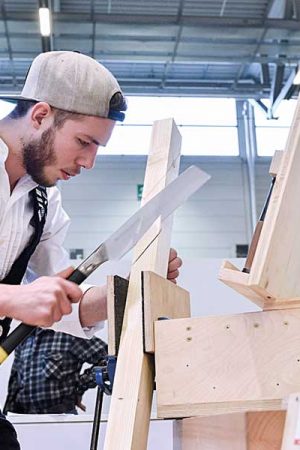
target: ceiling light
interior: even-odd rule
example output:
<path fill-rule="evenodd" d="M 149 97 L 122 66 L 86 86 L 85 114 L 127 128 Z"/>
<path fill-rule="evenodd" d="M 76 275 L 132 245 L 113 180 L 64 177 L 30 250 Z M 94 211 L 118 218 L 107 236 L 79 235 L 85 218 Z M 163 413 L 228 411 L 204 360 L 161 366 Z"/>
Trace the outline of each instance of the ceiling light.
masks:
<path fill-rule="evenodd" d="M 51 32 L 50 21 L 50 12 L 49 8 L 42 7 L 40 8 L 39 9 L 39 13 L 40 27 L 40 31 L 42 36 L 50 36 Z"/>

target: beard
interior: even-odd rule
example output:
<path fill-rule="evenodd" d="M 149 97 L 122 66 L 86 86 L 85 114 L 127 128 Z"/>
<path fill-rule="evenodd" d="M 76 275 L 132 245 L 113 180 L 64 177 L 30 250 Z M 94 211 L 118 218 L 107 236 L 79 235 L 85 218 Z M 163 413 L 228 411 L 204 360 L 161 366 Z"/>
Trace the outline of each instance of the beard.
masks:
<path fill-rule="evenodd" d="M 55 185 L 57 180 L 53 181 L 47 177 L 47 166 L 55 165 L 57 160 L 54 149 L 54 144 L 55 132 L 52 126 L 48 130 L 44 131 L 39 140 L 33 140 L 26 144 L 23 144 L 23 165 L 26 171 L 32 178 L 34 182 L 45 187 L 50 187 Z"/>

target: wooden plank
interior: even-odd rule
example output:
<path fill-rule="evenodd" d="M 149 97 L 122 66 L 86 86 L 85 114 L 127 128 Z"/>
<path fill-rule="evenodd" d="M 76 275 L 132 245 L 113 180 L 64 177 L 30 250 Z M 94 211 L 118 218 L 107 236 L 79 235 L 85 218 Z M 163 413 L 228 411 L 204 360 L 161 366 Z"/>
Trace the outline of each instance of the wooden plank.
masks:
<path fill-rule="evenodd" d="M 287 413 L 286 420 L 283 437 L 282 446 L 281 450 L 295 450 L 299 449 L 300 441 L 300 393 L 298 392 L 292 394 L 289 396 Z"/>
<path fill-rule="evenodd" d="M 190 317 L 190 297 L 189 292 L 160 276 L 152 272 L 142 272 L 142 291 L 143 309 L 144 339 L 144 346 L 146 352 L 154 353 L 155 348 L 154 337 L 154 321 L 161 317 L 166 317 L 170 319 L 179 318 L 185 318 Z"/>
<path fill-rule="evenodd" d="M 257 292 L 248 284 L 249 280 L 249 274 L 242 272 L 231 263 L 230 261 L 224 260 L 221 267 L 218 275 L 218 279 L 244 296 L 252 301 L 262 309 L 265 303 L 265 296 Z"/>
<path fill-rule="evenodd" d="M 178 421 L 174 421 L 174 450 L 247 450 L 246 433 L 246 419 L 245 414 L 229 414 L 210 417 L 196 417 Z"/>
<path fill-rule="evenodd" d="M 229 269 L 221 269 L 221 280 L 265 309 L 276 309 L 294 307 L 299 307 L 300 299 L 300 261 L 299 257 L 300 249 L 300 242 L 298 238 L 300 219 L 300 209 L 296 207 L 300 192 L 300 179 L 299 175 L 300 165 L 300 99 L 299 97 L 284 152 L 276 152 L 271 164 L 270 173 L 277 176 L 265 218 L 248 279 L 240 279 L 238 273 L 234 273 Z"/>
<path fill-rule="evenodd" d="M 249 280 L 249 285 L 256 285 L 266 289 L 276 298 L 287 299 L 300 297 L 300 261 L 299 257 L 300 251 L 299 226 L 300 222 L 300 210 L 297 206 L 300 194 L 300 179 L 299 175 L 300 167 L 300 98 L 298 100 L 293 120 L 290 130 L 282 162 L 279 169 L 260 238 L 254 258 Z"/>
<path fill-rule="evenodd" d="M 250 300 L 264 310 L 288 309 L 293 308 L 300 308 L 300 298 L 280 299 L 275 298 L 265 289 L 258 286 L 249 285 L 249 274 L 242 272 L 228 260 L 224 260 L 221 267 L 218 275 L 218 279 Z"/>
<path fill-rule="evenodd" d="M 118 353 L 123 321 L 124 314 L 127 294 L 129 281 L 128 280 L 118 276 L 107 276 L 107 307 L 108 339 L 108 354 L 115 357 Z"/>
<path fill-rule="evenodd" d="M 283 151 L 281 150 L 276 150 L 274 153 L 269 170 L 269 174 L 274 177 L 275 176 L 277 176 L 283 156 Z"/>
<path fill-rule="evenodd" d="M 269 411 L 267 412 L 238 413 L 206 417 L 196 417 L 185 419 L 178 421 L 174 421 L 174 450 L 277 450 L 281 450 L 281 445 L 286 413 L 283 411 Z"/>
<path fill-rule="evenodd" d="M 247 450 L 281 450 L 281 446 L 286 414 L 286 411 L 264 411 L 262 412 L 251 412 L 246 414 L 247 422 Z"/>
<path fill-rule="evenodd" d="M 131 269 L 127 299 L 117 366 L 104 447 L 105 450 L 146 450 L 153 391 L 154 376 L 153 357 L 143 352 L 142 308 L 141 293 L 141 272 L 146 269 L 163 276 L 167 274 L 172 218 L 169 218 L 162 224 L 159 218 L 134 249 L 134 262 Z M 154 123 L 144 185 L 143 198 L 142 203 L 145 203 L 177 176 L 179 167 L 181 137 L 172 118 Z"/>
<path fill-rule="evenodd" d="M 160 321 L 155 323 L 157 403 L 159 417 L 185 417 L 193 415 L 209 415 L 236 412 L 282 409 L 282 399 L 291 393 L 300 390 L 300 309 L 292 309 L 221 316 Z"/>

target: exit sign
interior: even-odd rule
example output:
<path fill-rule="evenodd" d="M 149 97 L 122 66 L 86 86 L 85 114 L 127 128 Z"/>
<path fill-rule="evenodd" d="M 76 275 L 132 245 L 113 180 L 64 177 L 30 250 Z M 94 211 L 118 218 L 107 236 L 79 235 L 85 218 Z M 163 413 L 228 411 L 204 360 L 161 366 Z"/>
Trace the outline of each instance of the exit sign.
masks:
<path fill-rule="evenodd" d="M 137 184 L 137 199 L 139 202 L 142 198 L 143 190 L 144 185 L 142 184 Z"/>

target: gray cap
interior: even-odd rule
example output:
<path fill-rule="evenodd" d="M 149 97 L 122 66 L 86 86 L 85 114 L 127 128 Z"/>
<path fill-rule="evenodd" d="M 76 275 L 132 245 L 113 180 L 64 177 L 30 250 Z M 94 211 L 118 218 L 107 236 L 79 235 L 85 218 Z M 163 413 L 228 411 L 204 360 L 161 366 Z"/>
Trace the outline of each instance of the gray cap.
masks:
<path fill-rule="evenodd" d="M 113 75 L 105 67 L 89 56 L 77 52 L 69 51 L 53 51 L 42 53 L 37 56 L 33 61 L 28 72 L 22 92 L 19 96 L 1 96 L 2 99 L 13 100 L 21 99 L 28 100 L 44 101 L 54 107 L 67 111 L 117 120 L 122 121 L 125 117 L 124 113 L 110 109 L 110 101 L 114 94 L 121 91 L 119 84 Z"/>

